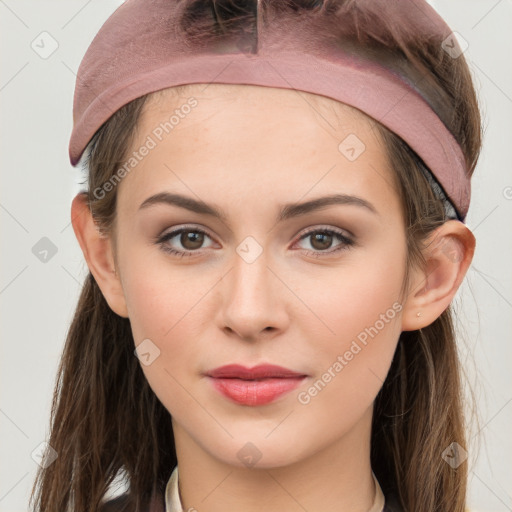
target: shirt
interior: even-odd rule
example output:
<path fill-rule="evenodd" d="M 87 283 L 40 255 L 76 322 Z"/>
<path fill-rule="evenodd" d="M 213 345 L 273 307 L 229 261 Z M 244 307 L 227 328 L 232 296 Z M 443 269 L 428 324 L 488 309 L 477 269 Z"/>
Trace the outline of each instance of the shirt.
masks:
<path fill-rule="evenodd" d="M 178 467 L 176 466 L 171 475 L 166 486 L 165 495 L 165 512 L 184 512 L 181 501 L 178 484 Z M 381 488 L 374 474 L 372 473 L 375 485 L 375 495 L 373 504 L 368 512 L 383 512 L 385 504 L 385 499 Z"/>

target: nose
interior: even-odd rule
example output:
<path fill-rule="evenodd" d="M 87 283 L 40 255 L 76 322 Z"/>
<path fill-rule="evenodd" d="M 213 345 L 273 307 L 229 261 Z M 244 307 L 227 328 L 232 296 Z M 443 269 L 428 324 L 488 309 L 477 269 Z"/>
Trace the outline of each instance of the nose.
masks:
<path fill-rule="evenodd" d="M 268 338 L 270 333 L 276 334 L 286 329 L 289 319 L 288 301 L 291 294 L 276 271 L 271 268 L 268 259 L 264 251 L 253 261 L 247 260 L 237 254 L 234 258 L 233 267 L 222 280 L 219 290 L 221 295 L 218 321 L 223 329 L 229 334 L 235 333 L 240 338 L 245 340 L 254 341 L 262 337 Z"/>

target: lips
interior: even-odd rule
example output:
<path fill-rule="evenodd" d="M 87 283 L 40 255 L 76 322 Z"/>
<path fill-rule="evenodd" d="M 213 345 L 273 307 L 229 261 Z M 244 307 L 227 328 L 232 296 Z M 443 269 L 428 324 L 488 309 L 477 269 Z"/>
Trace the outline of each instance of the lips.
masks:
<path fill-rule="evenodd" d="M 232 364 L 217 368 L 207 373 L 215 389 L 230 400 L 242 405 L 257 406 L 269 403 L 299 386 L 308 376 L 280 366 L 264 364 L 249 368 L 240 365 Z"/>
<path fill-rule="evenodd" d="M 302 377 L 306 375 L 288 369 L 277 365 L 264 364 L 256 366 L 252 368 L 247 368 L 243 366 L 235 364 L 231 364 L 217 368 L 206 374 L 214 378 L 236 378 L 246 380 L 250 380 L 270 378 L 281 378 Z"/>

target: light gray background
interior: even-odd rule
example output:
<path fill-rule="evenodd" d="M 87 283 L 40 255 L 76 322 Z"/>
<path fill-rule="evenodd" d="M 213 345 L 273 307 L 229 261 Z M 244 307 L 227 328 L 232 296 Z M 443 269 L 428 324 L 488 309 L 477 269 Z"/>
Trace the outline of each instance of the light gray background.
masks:
<path fill-rule="evenodd" d="M 76 72 L 82 57 L 94 34 L 122 0 L 0 0 L 1 67 L 0 72 L 1 130 L 1 163 L 0 220 L 2 231 L 2 264 L 0 278 L 1 335 L 0 472 L 0 512 L 20 512 L 28 509 L 28 497 L 37 466 L 30 454 L 46 437 L 55 375 L 64 340 L 87 268 L 70 224 L 70 203 L 79 188 L 80 171 L 69 166 L 67 150 L 72 124 L 72 102 Z M 474 261 L 456 298 L 464 362 L 470 384 L 477 396 L 480 425 L 473 426 L 468 450 L 470 469 L 470 510 L 481 512 L 512 511 L 512 442 L 510 434 L 512 419 L 512 346 L 510 334 L 512 330 L 512 66 L 512 0 L 433 0 L 432 4 L 469 45 L 465 53 L 473 71 L 482 106 L 486 128 L 483 153 L 474 178 L 472 202 L 467 222 L 478 240 Z M 43 236 L 51 240 L 58 251 L 44 263 L 31 252 Z M 48 52 L 53 44 L 59 44 L 53 54 L 40 56 L 32 47 Z"/>

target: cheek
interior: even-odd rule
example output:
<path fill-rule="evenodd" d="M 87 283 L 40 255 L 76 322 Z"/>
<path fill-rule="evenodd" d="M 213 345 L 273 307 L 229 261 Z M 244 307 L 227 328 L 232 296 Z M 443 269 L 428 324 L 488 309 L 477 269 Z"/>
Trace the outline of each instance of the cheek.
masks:
<path fill-rule="evenodd" d="M 209 291 L 218 280 L 218 276 L 199 272 L 192 266 L 180 268 L 176 265 L 172 265 L 165 257 L 146 254 L 142 251 L 133 251 L 124 266 L 123 290 L 125 295 L 132 332 L 136 346 L 148 339 L 156 345 L 159 355 L 151 365 L 142 367 L 150 383 L 155 390 L 165 385 L 166 389 L 177 386 L 175 396 L 181 395 L 180 388 L 171 375 L 181 382 L 204 369 L 200 366 L 202 354 L 198 342 L 205 338 L 205 331 L 211 323 L 211 317 L 207 317 L 205 312 Z M 153 262 L 150 266 L 148 262 L 152 256 Z"/>
<path fill-rule="evenodd" d="M 144 261 L 134 256 L 125 267 L 127 279 L 123 286 L 135 345 L 146 343 L 158 356 L 148 365 L 141 363 L 141 367 L 150 386 L 165 407 L 179 417 L 185 416 L 197 408 L 197 403 L 191 398 L 195 393 L 193 385 L 197 383 L 196 375 L 199 371 L 199 351 L 195 340 L 201 337 L 197 331 L 201 328 L 198 317 L 201 307 L 201 300 L 211 286 L 201 286 L 199 282 L 192 282 L 186 278 L 186 273 L 171 270 L 168 265 L 153 265 L 149 267 L 138 263 Z"/>
<path fill-rule="evenodd" d="M 324 333 L 330 333 L 334 339 L 345 339 L 355 337 L 365 328 L 372 325 L 391 308 L 387 316 L 395 317 L 396 305 L 393 310 L 393 304 L 398 304 L 400 291 L 404 275 L 404 265 L 400 250 L 388 250 L 378 253 L 361 252 L 336 269 L 328 269 L 325 278 L 317 272 L 300 287 L 299 295 L 325 325 Z"/>
<path fill-rule="evenodd" d="M 401 315 L 402 305 L 399 300 L 405 269 L 399 245 L 395 245 L 396 250 L 390 249 L 369 254 L 362 254 L 349 265 L 329 274 L 329 280 L 316 279 L 309 282 L 308 305 L 317 316 L 309 315 L 311 325 L 316 324 L 315 332 L 323 334 L 315 336 L 316 369 L 318 373 L 315 377 L 326 383 L 333 394 L 322 392 L 325 400 L 332 399 L 347 406 L 351 403 L 361 401 L 361 405 L 369 406 L 383 383 L 389 369 L 401 330 Z M 347 389 L 351 390 L 349 395 L 343 394 Z M 320 290 L 318 282 L 323 283 Z"/>
<path fill-rule="evenodd" d="M 195 281 L 190 279 L 191 271 L 182 269 L 166 261 L 165 256 L 155 253 L 156 249 L 131 251 L 123 266 L 124 270 L 123 289 L 136 345 L 143 339 L 152 337 L 162 342 L 173 337 L 186 325 L 189 318 L 194 316 L 196 303 L 198 303 L 208 290 L 207 279 L 198 277 Z"/>

